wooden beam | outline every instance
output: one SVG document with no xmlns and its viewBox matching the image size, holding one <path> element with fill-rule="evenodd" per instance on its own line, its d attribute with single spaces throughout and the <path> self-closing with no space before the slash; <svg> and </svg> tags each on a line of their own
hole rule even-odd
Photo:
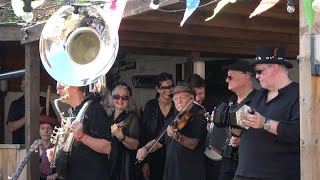
<svg viewBox="0 0 320 180">
<path fill-rule="evenodd" d="M 258 39 L 249 41 L 249 40 L 243 41 L 245 40 L 234 38 L 209 37 L 201 37 L 194 35 L 195 36 L 178 35 L 166 34 L 148 33 L 138 32 L 122 31 L 119 33 L 120 37 L 120 42 L 123 40 L 145 41 L 148 42 L 158 42 L 174 44 L 187 44 L 191 46 L 194 46 L 203 45 L 211 47 L 212 46 L 223 46 L 231 44 L 234 44 L 238 46 L 252 46 L 254 47 L 261 44 L 268 45 L 277 44 L 281 46 L 288 47 L 290 51 L 291 50 L 298 47 L 294 44 L 289 44 L 286 42 L 280 42 L 275 40 L 269 41 L 262 40 Z M 296 53 L 298 53 L 298 49 L 296 49 Z"/>
<path fill-rule="evenodd" d="M 320 77 L 311 75 L 311 52 L 315 50 L 311 46 L 311 38 L 310 34 L 313 32 L 320 32 L 320 28 L 317 24 L 320 20 L 318 12 L 314 20 L 315 24 L 312 29 L 312 32 L 309 29 L 306 21 L 304 9 L 304 0 L 299 0 L 300 10 L 300 57 L 301 57 L 299 66 L 300 90 L 300 146 L 301 176 L 301 180 L 315 180 L 319 179 L 320 175 L 319 167 L 320 155 L 320 111 L 319 112 L 320 104 L 320 90 Z"/>
<path fill-rule="evenodd" d="M 19 40 L 21 40 L 21 44 L 24 44 L 29 43 L 34 41 L 38 41 L 40 38 L 42 30 L 45 24 L 46 23 L 40 23 L 23 30 L 22 33 L 23 31 L 23 37 Z"/>
<path fill-rule="evenodd" d="M 153 22 L 140 20 L 127 19 L 122 21 L 119 34 L 123 31 L 131 31 L 153 33 L 160 33 L 176 35 L 185 35 L 190 36 L 209 37 L 232 38 L 240 39 L 246 41 L 251 40 L 255 40 L 259 39 L 259 40 L 267 42 L 271 42 L 297 43 L 299 39 L 298 30 L 295 34 L 289 33 L 291 34 L 283 33 L 275 33 L 268 31 L 260 31 L 243 29 L 229 28 L 214 27 L 210 27 L 199 25 L 188 25 L 188 27 L 181 28 L 178 24 L 174 23 L 168 23 L 155 21 Z"/>
<path fill-rule="evenodd" d="M 0 24 L 0 41 L 20 41 L 22 36 L 21 30 L 21 26 L 15 23 L 2 23 L 4 24 Z"/>
<path fill-rule="evenodd" d="M 231 53 L 239 51 L 239 53 L 242 53 L 250 55 L 255 55 L 255 47 L 258 45 L 272 45 L 276 44 L 288 48 L 288 57 L 296 58 L 298 51 L 298 46 L 294 44 L 286 43 L 278 43 L 277 41 L 269 42 L 262 41 L 258 40 L 254 41 L 245 41 L 237 39 L 217 38 L 202 37 L 190 36 L 176 36 L 168 34 L 156 34 L 150 33 L 130 32 L 126 32 L 122 31 L 120 34 L 120 42 L 121 46 L 128 46 L 128 44 L 122 44 L 126 42 L 130 42 L 130 46 L 134 46 L 148 48 L 174 49 L 179 50 L 186 50 L 190 51 L 211 52 L 227 52 Z M 233 47 L 233 50 L 229 49 Z M 148 44 L 148 46 L 145 45 Z"/>
<path fill-rule="evenodd" d="M 285 21 L 278 19 L 257 16 L 257 17 L 249 19 L 247 16 L 231 16 L 227 14 L 222 13 L 218 16 L 212 20 L 206 22 L 205 19 L 210 15 L 207 13 L 202 13 L 196 10 L 183 27 L 183 28 L 187 28 L 190 26 L 199 26 L 199 25 L 207 27 L 233 28 L 239 29 L 261 31 L 266 31 L 279 33 L 287 33 L 296 34 L 298 31 L 298 27 L 299 21 L 288 21 L 290 20 Z M 178 27 L 183 16 L 183 12 L 172 13 L 168 13 L 156 11 L 156 12 L 149 13 L 136 16 L 133 16 L 127 19 L 143 20 L 147 23 L 152 22 L 156 22 L 175 23 Z"/>
<path fill-rule="evenodd" d="M 39 89 L 40 81 L 40 63 L 38 47 L 38 42 L 33 42 L 25 45 L 25 67 L 26 71 L 25 76 L 26 81 L 25 98 L 25 110 L 26 108 L 25 115 L 26 119 L 25 128 L 25 137 L 26 147 L 28 151 L 32 143 L 37 139 L 39 139 L 39 120 L 40 108 L 39 104 L 40 100 L 40 93 Z M 28 177 L 27 180 L 33 180 L 40 179 L 39 174 L 39 154 L 33 153 L 30 158 L 28 165 L 27 173 Z"/>
</svg>

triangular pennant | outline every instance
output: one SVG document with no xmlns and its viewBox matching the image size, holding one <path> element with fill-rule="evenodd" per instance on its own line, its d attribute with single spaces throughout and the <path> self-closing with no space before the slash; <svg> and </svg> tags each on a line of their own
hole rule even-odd
<svg viewBox="0 0 320 180">
<path fill-rule="evenodd" d="M 214 18 L 219 11 L 226 5 L 231 2 L 232 3 L 236 2 L 236 0 L 221 0 L 217 5 L 215 9 L 214 8 L 214 12 L 212 16 L 207 18 L 205 21 L 208 21 Z"/>
<path fill-rule="evenodd" d="M 196 9 L 199 5 L 200 4 L 200 0 L 187 0 L 186 10 L 184 14 L 183 20 L 181 21 L 180 26 L 184 26 L 183 25 L 185 22 L 191 15 Z"/>
<path fill-rule="evenodd" d="M 312 0 L 304 0 L 304 11 L 307 22 L 309 29 L 311 29 L 313 24 L 314 16 L 314 12 L 312 8 Z"/>
<path fill-rule="evenodd" d="M 121 21 L 123 14 L 123 12 L 127 2 L 127 0 L 112 0 L 110 6 L 108 2 L 104 7 L 104 11 L 110 16 L 110 21 L 112 21 L 112 23 L 109 23 L 113 26 L 111 27 L 114 28 L 118 31 Z"/>
<path fill-rule="evenodd" d="M 262 0 L 256 9 L 251 13 L 252 14 L 248 17 L 251 18 L 262 13 L 262 12 L 266 11 L 272 7 L 280 1 L 278 0 Z"/>
</svg>

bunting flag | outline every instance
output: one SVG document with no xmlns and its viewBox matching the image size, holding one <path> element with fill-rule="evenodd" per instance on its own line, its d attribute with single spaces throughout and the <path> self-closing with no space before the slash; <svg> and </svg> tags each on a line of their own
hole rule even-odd
<svg viewBox="0 0 320 180">
<path fill-rule="evenodd" d="M 307 22 L 309 29 L 311 29 L 313 24 L 314 16 L 314 12 L 312 8 L 312 0 L 304 0 L 304 11 Z"/>
<path fill-rule="evenodd" d="M 215 9 L 214 8 L 214 12 L 212 16 L 207 18 L 205 21 L 208 21 L 214 18 L 219 11 L 220 13 L 220 11 L 223 7 L 229 3 L 234 3 L 237 1 L 235 0 L 221 0 L 217 5 Z"/>
<path fill-rule="evenodd" d="M 110 6 L 109 3 L 106 4 L 103 9 L 110 17 L 110 21 L 112 21 L 112 23 L 109 23 L 113 26 L 111 27 L 114 28 L 118 31 L 121 21 L 123 14 L 123 12 L 127 2 L 127 0 L 112 0 Z"/>
<path fill-rule="evenodd" d="M 251 18 L 262 13 L 262 12 L 266 11 L 272 7 L 280 1 L 278 0 L 262 0 L 256 9 L 251 13 L 252 14 L 248 17 Z"/>
<path fill-rule="evenodd" d="M 180 26 L 182 27 L 185 22 L 191 15 L 196 9 L 199 5 L 200 4 L 200 0 L 186 0 L 187 4 L 186 6 L 186 10 L 184 14 L 183 20 L 181 21 Z"/>
</svg>

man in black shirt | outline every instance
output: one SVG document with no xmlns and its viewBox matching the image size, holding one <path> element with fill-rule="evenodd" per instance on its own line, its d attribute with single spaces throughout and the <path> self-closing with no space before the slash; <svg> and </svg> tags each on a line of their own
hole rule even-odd
<svg viewBox="0 0 320 180">
<path fill-rule="evenodd" d="M 174 125 L 177 120 L 186 119 L 182 118 L 177 118 L 173 117 L 166 122 L 165 129 L 167 133 L 164 136 L 157 144 L 155 144 L 156 140 L 151 141 L 143 147 L 138 150 L 137 155 L 137 160 L 143 160 L 152 146 L 155 145 L 151 152 L 153 152 L 165 145 L 166 147 L 166 158 L 165 165 L 164 180 L 205 180 L 205 166 L 204 155 L 206 128 L 206 124 L 197 114 L 199 107 L 193 104 L 193 101 L 195 97 L 195 92 L 188 87 L 180 86 L 176 86 L 173 92 L 173 99 L 176 109 L 184 114 L 183 117 L 189 116 L 184 127 L 180 128 L 180 129 Z"/>
<path fill-rule="evenodd" d="M 111 150 L 111 144 L 110 142 L 111 134 L 110 130 L 111 122 L 108 117 L 106 112 L 100 102 L 102 97 L 92 93 L 85 93 L 85 87 L 75 87 L 66 85 L 59 82 L 57 84 L 57 94 L 65 98 L 67 93 L 69 96 L 62 101 L 70 105 L 69 114 L 72 117 L 76 117 L 83 106 L 87 101 L 91 100 L 91 104 L 89 104 L 88 108 L 85 112 L 82 122 L 73 122 L 70 128 L 74 135 L 75 141 L 73 145 L 65 177 L 66 180 L 109 180 L 108 165 L 108 155 Z M 48 153 L 52 155 L 52 151 Z"/>
<path fill-rule="evenodd" d="M 257 91 L 253 87 L 253 81 L 252 83 L 254 71 L 253 67 L 249 65 L 249 62 L 240 60 L 237 60 L 236 62 L 223 68 L 227 71 L 226 81 L 228 84 L 228 89 L 235 93 L 230 97 L 228 104 L 229 104 L 229 112 L 235 112 L 244 105 L 248 105 L 251 103 L 252 99 Z M 238 161 L 238 148 L 240 140 L 239 136 L 233 135 L 230 138 L 229 143 L 226 147 L 228 153 L 224 153 L 222 159 L 219 180 L 232 180 L 237 167 Z M 242 128 L 237 126 L 236 126 L 236 128 Z"/>
<path fill-rule="evenodd" d="M 205 108 L 207 112 L 212 112 L 214 108 L 218 103 L 218 101 L 217 100 L 207 96 L 206 93 L 205 83 L 204 79 L 202 79 L 200 75 L 196 74 L 193 74 L 187 78 L 187 82 L 189 87 L 195 91 L 196 93 L 195 101 L 201 105 Z M 217 180 L 219 176 L 220 172 L 221 160 L 212 160 L 205 156 L 206 162 L 206 179 L 209 180 Z"/>
<path fill-rule="evenodd" d="M 24 95 L 18 99 L 14 101 L 10 104 L 10 106 L 7 119 L 7 125 L 9 130 L 12 134 L 12 143 L 15 144 L 24 144 L 25 142 L 25 124 L 26 120 L 25 115 L 25 99 Z M 41 96 L 40 97 L 40 115 L 44 115 L 46 112 L 46 98 Z M 52 107 L 50 103 L 50 109 L 49 114 L 50 116 L 55 118 L 56 116 Z M 25 81 L 23 78 L 21 81 L 21 89 L 25 94 Z"/>
<path fill-rule="evenodd" d="M 250 128 L 241 132 L 241 141 L 239 147 L 239 161 L 238 166 L 234 180 L 253 179 L 266 180 L 264 179 L 287 180 L 296 180 L 300 179 L 300 156 L 299 143 L 300 139 L 299 134 L 299 85 L 288 78 L 288 69 L 293 67 L 292 64 L 285 59 L 285 48 L 263 47 L 257 47 L 257 54 L 256 61 L 251 64 L 255 66 L 256 76 L 262 87 L 257 93 L 251 103 L 251 107 L 255 110 L 254 114 L 247 116 L 243 123 Z"/>
</svg>

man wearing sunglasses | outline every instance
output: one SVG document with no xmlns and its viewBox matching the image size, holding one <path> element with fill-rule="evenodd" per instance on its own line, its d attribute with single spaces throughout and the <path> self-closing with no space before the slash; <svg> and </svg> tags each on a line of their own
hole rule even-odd
<svg viewBox="0 0 320 180">
<path fill-rule="evenodd" d="M 61 97 L 65 97 L 62 102 L 69 104 L 71 107 L 68 112 L 70 117 L 76 117 L 83 105 L 90 100 L 92 101 L 84 114 L 82 122 L 73 122 L 70 128 L 71 132 L 73 132 L 75 140 L 70 155 L 64 179 L 69 180 L 69 179 L 86 180 L 90 179 L 93 180 L 110 179 L 107 166 L 108 162 L 108 155 L 111 150 L 111 145 L 110 140 L 111 134 L 110 129 L 111 123 L 106 112 L 100 102 L 102 98 L 95 93 L 90 92 L 86 93 L 86 87 L 79 87 L 69 86 L 59 82 L 57 84 L 57 94 Z M 48 151 L 49 160 L 50 159 L 54 149 Z M 58 162 L 55 166 L 59 166 Z"/>
<path fill-rule="evenodd" d="M 292 82 L 288 76 L 288 70 L 294 66 L 285 58 L 285 49 L 274 47 L 257 47 L 256 56 L 256 60 L 251 64 L 255 67 L 256 77 L 259 81 L 262 88 L 257 92 L 250 105 L 256 111 L 247 117 L 243 122 L 250 129 L 243 129 L 241 135 L 241 141 L 239 147 L 239 162 L 234 180 L 241 180 L 254 179 L 265 180 L 269 179 L 286 180 L 296 180 L 300 179 L 300 156 L 299 143 L 300 139 L 299 134 L 300 129 L 299 124 L 299 86 L 296 82 Z"/>
<path fill-rule="evenodd" d="M 155 139 L 149 142 L 137 151 L 137 160 L 143 160 L 146 156 L 148 151 L 154 152 L 164 146 L 166 147 L 166 155 L 164 176 L 163 180 L 205 180 L 205 162 L 204 155 L 206 128 L 206 123 L 199 117 L 197 113 L 199 109 L 197 107 L 193 102 L 195 98 L 195 92 L 188 87 L 182 86 L 176 86 L 173 92 L 173 100 L 177 111 L 187 112 L 191 113 L 189 117 L 185 126 L 178 130 L 178 128 L 173 125 L 172 121 L 184 117 L 185 113 L 180 116 L 174 116 L 168 119 L 162 132 L 166 132 L 162 138 L 156 143 Z"/>
<path fill-rule="evenodd" d="M 227 72 L 226 81 L 228 85 L 228 89 L 234 93 L 231 96 L 228 101 L 229 107 L 229 112 L 235 112 L 244 105 L 249 105 L 257 91 L 253 87 L 253 79 L 254 71 L 253 67 L 249 65 L 249 62 L 235 59 L 236 62 L 222 68 Z M 233 134 L 230 138 L 228 143 L 226 147 L 227 149 L 231 149 L 229 154 L 225 153 L 222 158 L 220 173 L 219 180 L 232 180 L 238 164 L 238 148 L 240 141 L 240 137 Z M 231 125 L 231 128 L 241 128 L 241 126 Z M 231 115 L 229 120 L 234 122 L 237 120 L 231 119 Z M 228 122 L 232 124 L 234 123 Z"/>
</svg>

